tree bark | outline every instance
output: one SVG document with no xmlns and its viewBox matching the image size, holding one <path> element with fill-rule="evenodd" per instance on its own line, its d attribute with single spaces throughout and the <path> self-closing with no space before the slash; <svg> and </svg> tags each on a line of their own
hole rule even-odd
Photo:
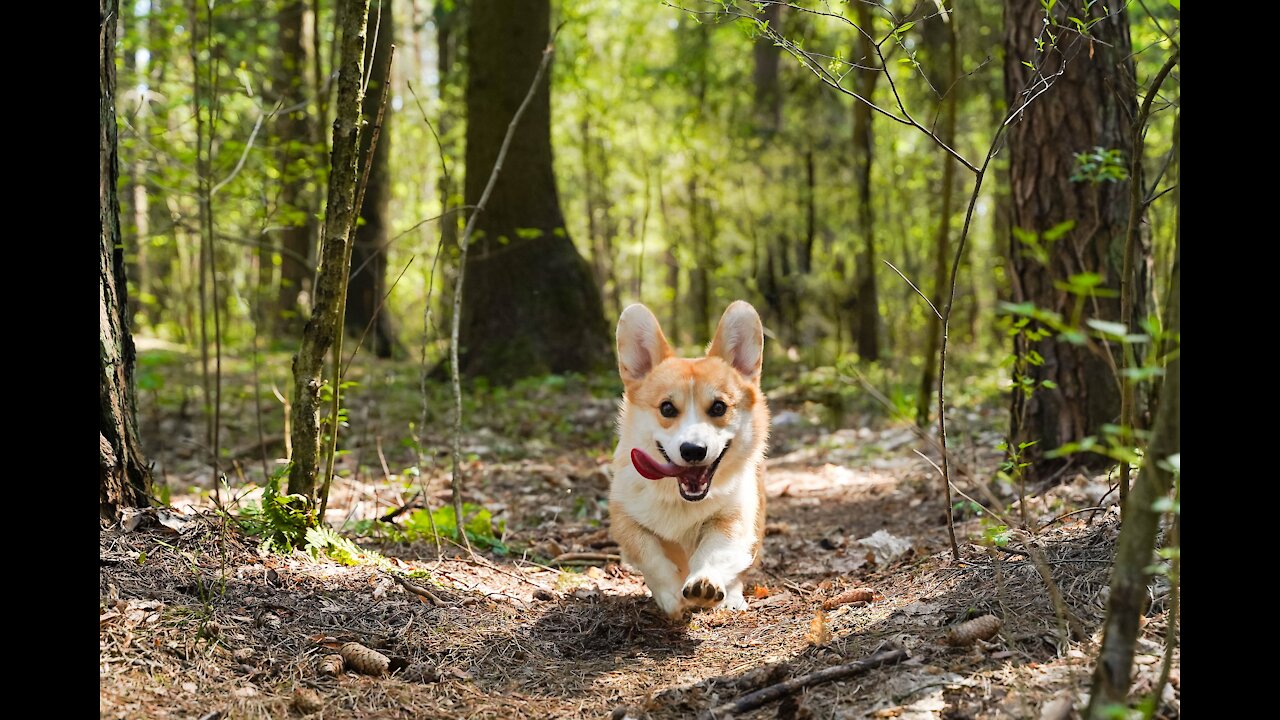
<svg viewBox="0 0 1280 720">
<path fill-rule="evenodd" d="M 314 197 L 307 186 L 318 171 L 311 161 L 316 158 L 314 139 L 318 128 L 313 128 L 307 108 L 304 106 L 276 117 L 273 130 L 277 161 L 281 174 L 279 213 L 281 229 L 275 233 L 277 246 L 265 249 L 260 260 L 262 298 L 267 300 L 274 275 L 274 251 L 280 253 L 280 277 L 273 303 L 263 308 L 263 316 L 272 318 L 275 335 L 296 337 L 303 325 L 305 312 L 299 301 L 299 294 L 309 289 L 313 275 L 310 259 L 312 238 L 316 231 Z M 277 12 L 278 48 L 273 70 L 273 94 L 287 109 L 307 100 L 308 51 L 304 39 L 307 4 L 304 0 L 283 0 Z"/>
<path fill-rule="evenodd" d="M 100 516 L 114 519 L 124 507 L 146 507 L 151 483 L 150 471 L 143 458 L 137 433 L 134 373 L 136 353 L 130 331 L 127 312 L 128 298 L 123 245 L 119 225 L 117 126 L 114 101 L 116 85 L 114 50 L 119 19 L 118 0 L 100 0 L 100 492 Z"/>
<path fill-rule="evenodd" d="M 349 336 L 358 340 L 369 329 L 366 345 L 378 358 L 392 357 L 395 344 L 395 334 L 390 313 L 379 309 L 386 292 L 387 247 L 389 240 L 389 205 L 391 194 L 391 176 L 390 167 L 392 109 L 388 107 L 383 117 L 383 125 L 369 172 L 361 216 L 363 223 L 356 227 L 344 323 Z M 371 0 L 367 32 L 370 38 L 366 54 L 369 80 L 363 102 L 363 119 L 369 129 L 375 123 L 385 94 L 391 90 L 384 85 L 395 39 L 393 0 Z M 361 137 L 359 178 L 363 176 L 373 132 L 362 132 Z"/>
<path fill-rule="evenodd" d="M 442 154 L 448 158 L 455 158 L 457 154 L 451 130 L 454 125 L 453 98 L 458 82 L 455 66 L 460 55 L 463 34 L 459 32 L 460 24 L 465 21 L 466 0 L 456 0 L 452 3 L 436 0 L 433 10 L 433 17 L 436 29 L 438 85 L 439 89 L 440 113 L 437 121 L 438 141 L 444 146 Z M 443 167 L 437 185 L 442 213 L 455 205 L 456 175 L 444 172 Z M 441 229 L 442 247 L 452 248 L 457 246 L 461 213 L 451 213 L 441 218 Z"/>
<path fill-rule="evenodd" d="M 1050 91 L 1043 93 L 1010 127 L 1008 135 L 1012 229 L 1041 234 L 1065 221 L 1075 221 L 1076 227 L 1049 245 L 1049 263 L 1038 262 L 1015 235 L 1008 238 L 1013 300 L 1072 317 L 1076 299 L 1056 285 L 1079 273 L 1097 273 L 1112 294 L 1119 288 L 1128 203 L 1127 182 L 1072 181 L 1076 168 L 1075 154 L 1099 148 L 1118 150 L 1127 159 L 1133 145 L 1129 126 L 1136 112 L 1135 71 L 1130 51 L 1128 16 L 1122 7 L 1109 6 L 1115 13 L 1090 27 L 1096 42 L 1064 30 L 1057 37 L 1060 49 L 1054 49 L 1045 35 L 1045 12 L 1039 3 L 1008 0 L 1005 5 L 1006 97 L 1011 107 L 1021 103 L 1033 72 L 1021 62 L 1042 63 L 1040 74 L 1049 78 L 1061 70 Z M 1032 343 L 1020 334 L 1015 339 L 1015 353 L 1026 358 L 1032 350 L 1044 357 L 1043 365 L 1025 367 L 1037 389 L 1030 395 L 1013 392 L 1011 434 L 1013 445 L 1037 440 L 1024 457 L 1032 477 L 1045 477 L 1065 461 L 1044 459 L 1043 452 L 1100 432 L 1101 425 L 1118 421 L 1121 391 L 1113 368 L 1121 362 L 1118 353 L 1112 360 L 1054 336 Z M 1122 322 L 1118 297 L 1095 297 L 1084 301 L 1080 323 L 1093 318 Z M 1134 279 L 1135 315 L 1144 316 L 1148 282 L 1141 262 Z M 1094 469 L 1111 462 L 1101 455 L 1078 454 L 1074 460 Z M 1065 3 L 1052 10 L 1058 23 L 1069 25 Z M 1104 15 L 1100 2 L 1090 10 L 1086 20 Z M 1036 38 L 1045 40 L 1044 53 L 1036 53 Z M 1042 380 L 1051 380 L 1057 388 L 1040 388 Z"/>
<path fill-rule="evenodd" d="M 320 397 L 324 360 L 337 335 L 350 259 L 351 230 L 356 216 L 357 174 L 367 21 L 369 0 L 342 0 L 338 7 L 341 38 L 341 60 L 333 135 L 324 239 L 313 310 L 304 330 L 300 348 L 293 360 L 294 389 L 291 462 L 288 491 L 314 497 L 320 457 Z"/>
<path fill-rule="evenodd" d="M 1094 671 L 1088 716 L 1099 719 L 1113 717 L 1107 706 L 1126 706 L 1139 620 L 1147 594 L 1147 585 L 1161 513 L 1153 508 L 1157 500 L 1167 497 L 1173 481 L 1173 474 L 1165 465 L 1166 459 L 1180 451 L 1180 353 L 1174 352 L 1166 367 L 1151 440 L 1143 466 L 1129 495 L 1117 547 L 1109 597 L 1103 642 Z M 1175 185 L 1175 252 L 1164 328 L 1175 336 L 1180 332 L 1180 192 Z M 1179 630 L 1171 621 L 1166 632 L 1175 633 Z"/>
<path fill-rule="evenodd" d="M 878 294 L 875 263 L 875 220 L 871 200 L 871 178 L 874 143 L 872 110 L 863 102 L 855 100 L 853 104 L 853 155 L 858 204 L 858 223 L 862 238 L 856 273 L 855 335 L 857 351 L 862 361 L 876 362 L 880 356 Z M 877 70 L 856 70 L 855 87 L 858 94 L 870 101 L 881 73 Z M 874 49 L 868 37 L 860 34 L 855 55 L 859 64 L 870 66 L 874 63 Z M 872 32 L 872 17 L 868 3 L 856 3 L 857 23 L 868 33 Z"/>
<path fill-rule="evenodd" d="M 460 333 L 462 373 L 501 382 L 542 373 L 585 372 L 608 367 L 612 362 L 611 344 L 600 295 L 587 263 L 577 251 L 565 228 L 553 172 L 550 133 L 550 76 L 544 78 L 518 129 L 486 211 L 478 218 L 475 242 L 467 257 Z M 468 42 L 470 61 L 466 97 L 468 111 L 465 195 L 467 205 L 477 203 L 495 163 L 508 124 L 528 90 L 549 37 L 550 0 L 534 0 L 514 4 L 491 0 L 471 3 Z"/>
</svg>

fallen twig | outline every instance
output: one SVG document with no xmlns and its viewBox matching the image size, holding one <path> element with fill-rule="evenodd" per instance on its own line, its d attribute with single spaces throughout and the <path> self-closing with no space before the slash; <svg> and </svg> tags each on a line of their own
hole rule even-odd
<svg viewBox="0 0 1280 720">
<path fill-rule="evenodd" d="M 418 490 L 409 501 L 400 507 L 378 518 L 382 522 L 389 522 L 408 511 L 422 506 L 418 501 L 422 494 L 422 490 Z"/>
<path fill-rule="evenodd" d="M 879 652 L 866 658 L 845 664 L 828 667 L 818 671 L 769 686 L 742 696 L 733 702 L 727 703 L 711 711 L 709 718 L 726 718 L 736 714 L 747 712 L 808 687 L 849 678 L 881 666 L 896 664 L 907 659 L 907 651 L 900 649 Z"/>
<path fill-rule="evenodd" d="M 401 576 L 389 573 L 392 578 L 396 580 L 404 589 L 427 600 L 437 607 L 445 607 L 449 605 L 442 600 L 428 589 L 411 582 Z"/>
<path fill-rule="evenodd" d="M 1050 526 L 1069 517 L 1086 512 L 1104 510 L 1109 506 L 1103 505 L 1098 506 L 1088 507 L 1079 509 L 1062 514 L 1052 519 L 1040 526 L 1036 533 L 1042 532 Z"/>
<path fill-rule="evenodd" d="M 559 555 L 551 560 L 551 564 L 555 565 L 572 564 L 587 564 L 601 562 L 605 563 L 622 561 L 620 555 L 604 553 L 580 553 L 570 552 Z"/>
</svg>

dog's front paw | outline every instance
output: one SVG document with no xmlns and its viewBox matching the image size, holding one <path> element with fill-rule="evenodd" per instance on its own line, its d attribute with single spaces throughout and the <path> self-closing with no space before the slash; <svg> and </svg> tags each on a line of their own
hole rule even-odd
<svg viewBox="0 0 1280 720">
<path fill-rule="evenodd" d="M 691 578 L 683 587 L 682 594 L 686 601 L 693 605 L 701 607 L 714 607 L 725 599 L 726 594 L 723 586 L 707 577 L 701 576 Z"/>
</svg>

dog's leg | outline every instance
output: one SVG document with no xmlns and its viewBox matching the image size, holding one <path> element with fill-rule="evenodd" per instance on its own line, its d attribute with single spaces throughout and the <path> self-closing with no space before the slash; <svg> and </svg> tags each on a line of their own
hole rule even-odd
<svg viewBox="0 0 1280 720">
<path fill-rule="evenodd" d="M 722 607 L 738 610 L 747 609 L 743 595 L 741 576 L 754 562 L 755 532 L 746 518 L 753 518 L 755 513 L 731 513 L 711 519 L 704 528 L 698 545 L 690 559 L 690 575 L 681 590 L 682 596 L 691 604 L 703 607 Z"/>
<path fill-rule="evenodd" d="M 733 581 L 727 590 L 723 606 L 725 608 L 733 610 L 747 610 L 747 603 L 743 594 L 743 583 L 740 576 Z"/>
<path fill-rule="evenodd" d="M 645 582 L 659 607 L 670 619 L 678 621 L 682 618 L 686 604 L 681 594 L 682 583 L 688 571 L 687 557 L 677 544 L 664 541 L 615 506 L 611 511 L 611 535 L 619 545 L 624 561 L 636 567 L 643 574 Z"/>
</svg>

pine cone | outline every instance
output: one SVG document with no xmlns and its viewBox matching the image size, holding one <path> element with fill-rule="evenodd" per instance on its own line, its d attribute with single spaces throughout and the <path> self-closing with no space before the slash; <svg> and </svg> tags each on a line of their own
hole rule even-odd
<svg viewBox="0 0 1280 720">
<path fill-rule="evenodd" d="M 998 631 L 1001 625 L 1000 619 L 992 615 L 986 615 L 962 623 L 952 628 L 945 641 L 948 645 L 957 646 L 967 646 L 978 640 L 987 640 L 994 636 Z"/>
<path fill-rule="evenodd" d="M 350 668 L 361 673 L 374 676 L 379 676 L 385 674 L 389 667 L 390 662 L 388 658 L 380 653 L 355 642 L 349 642 L 342 646 L 340 652 L 343 659 Z"/>
<path fill-rule="evenodd" d="M 321 675 L 332 676 L 338 676 L 344 671 L 344 663 L 343 656 L 338 654 L 330 654 L 322 657 L 318 665 L 318 670 Z"/>
<path fill-rule="evenodd" d="M 857 588 L 846 591 L 824 601 L 823 608 L 829 610 L 836 608 L 843 605 L 855 602 L 870 602 L 874 599 L 875 593 L 873 589 L 869 588 Z"/>
</svg>

